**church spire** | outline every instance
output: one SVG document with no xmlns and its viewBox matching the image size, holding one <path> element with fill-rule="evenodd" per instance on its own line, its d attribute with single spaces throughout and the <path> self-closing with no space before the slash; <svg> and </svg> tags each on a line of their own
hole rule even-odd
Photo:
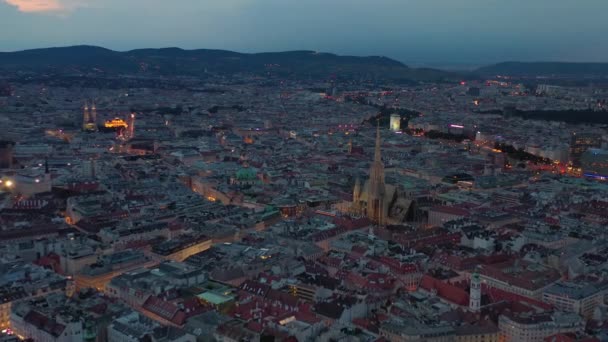
<svg viewBox="0 0 608 342">
<path fill-rule="evenodd" d="M 385 182 L 384 167 L 381 156 L 381 143 L 379 121 L 378 123 L 376 137 L 374 160 L 371 164 L 369 175 L 369 182 L 367 202 L 367 216 L 373 221 L 380 225 L 383 225 L 386 213 L 386 209 L 384 201 L 385 199 Z"/>
<path fill-rule="evenodd" d="M 82 127 L 85 131 L 90 120 L 89 105 L 88 101 L 85 101 L 84 105 L 82 123 Z"/>
<path fill-rule="evenodd" d="M 359 176 L 357 176 L 354 187 L 353 192 L 353 199 L 354 201 L 358 201 L 360 199 L 361 193 L 362 187 L 361 189 L 361 184 Z"/>
<path fill-rule="evenodd" d="M 379 121 L 378 119 L 376 137 L 375 148 L 374 161 L 379 162 L 383 161 L 382 160 L 381 155 L 381 148 L 380 129 Z"/>
</svg>

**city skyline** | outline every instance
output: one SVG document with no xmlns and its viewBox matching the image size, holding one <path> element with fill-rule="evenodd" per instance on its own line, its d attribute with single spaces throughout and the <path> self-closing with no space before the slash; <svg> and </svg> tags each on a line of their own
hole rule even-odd
<svg viewBox="0 0 608 342">
<path fill-rule="evenodd" d="M 140 48 L 178 47 L 186 49 L 206 48 L 248 52 L 311 50 L 351 55 L 382 55 L 413 65 L 447 66 L 452 65 L 481 65 L 504 61 L 549 61 L 608 62 L 608 48 L 604 47 L 602 33 L 608 31 L 608 24 L 600 17 L 608 7 L 605 2 L 593 0 L 578 2 L 541 0 L 533 3 L 518 0 L 508 2 L 472 0 L 454 1 L 435 0 L 431 1 L 336 1 L 329 3 L 314 0 L 305 2 L 234 0 L 210 3 L 184 0 L 178 6 L 164 2 L 133 0 L 128 2 L 72 0 L 2 0 L 0 4 L 0 21 L 12 29 L 0 32 L 0 52 L 56 46 L 96 45 L 122 51 Z"/>
</svg>

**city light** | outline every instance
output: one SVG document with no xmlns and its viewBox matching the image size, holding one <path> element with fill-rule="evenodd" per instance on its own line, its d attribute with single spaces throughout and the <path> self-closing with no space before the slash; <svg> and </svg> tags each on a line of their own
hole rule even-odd
<svg viewBox="0 0 608 342">
<path fill-rule="evenodd" d="M 122 119 L 118 118 L 114 118 L 114 119 L 106 121 L 103 125 L 107 128 L 127 128 L 128 126 L 128 124 Z"/>
</svg>

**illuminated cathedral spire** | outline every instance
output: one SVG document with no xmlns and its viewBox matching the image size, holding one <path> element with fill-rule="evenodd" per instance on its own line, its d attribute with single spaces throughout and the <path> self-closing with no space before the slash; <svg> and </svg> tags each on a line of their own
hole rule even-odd
<svg viewBox="0 0 608 342">
<path fill-rule="evenodd" d="M 375 145 L 374 162 L 382 162 L 381 155 L 381 145 L 380 130 L 379 119 L 378 121 L 377 128 Z"/>
<path fill-rule="evenodd" d="M 357 176 L 353 191 L 353 198 L 351 210 L 352 214 L 359 215 L 361 214 L 361 205 L 360 205 L 362 190 L 360 179 L 358 176 Z"/>
<path fill-rule="evenodd" d="M 89 106 L 89 102 L 85 101 L 83 113 L 83 118 L 82 127 L 83 131 L 96 131 L 97 129 L 96 119 L 97 115 L 95 103 L 93 102 L 92 101 L 90 108 Z"/>
<path fill-rule="evenodd" d="M 90 119 L 90 115 L 89 110 L 88 101 L 85 101 L 83 113 L 82 127 L 84 131 L 85 130 L 87 129 L 87 124 L 89 123 Z"/>
<path fill-rule="evenodd" d="M 96 125 L 97 119 L 97 114 L 95 102 L 93 101 L 92 103 L 90 115 L 90 122 Z"/>
<path fill-rule="evenodd" d="M 353 195 L 353 200 L 359 200 L 361 195 L 361 184 L 360 179 L 357 175 L 356 181 L 354 186 Z"/>
<path fill-rule="evenodd" d="M 384 224 L 385 218 L 385 205 L 384 201 L 385 193 L 385 174 L 381 154 L 381 148 L 380 127 L 378 122 L 375 145 L 374 160 L 371 165 L 369 175 L 369 184 L 367 206 L 367 216 L 378 225 Z"/>
</svg>

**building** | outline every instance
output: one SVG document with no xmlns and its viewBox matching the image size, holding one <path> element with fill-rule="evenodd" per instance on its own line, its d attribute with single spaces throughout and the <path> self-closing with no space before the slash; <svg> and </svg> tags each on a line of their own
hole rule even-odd
<svg viewBox="0 0 608 342">
<path fill-rule="evenodd" d="M 450 342 L 455 340 L 455 331 L 453 327 L 447 324 L 425 324 L 418 322 L 415 319 L 410 321 L 398 322 L 389 322 L 381 325 L 379 331 L 380 335 L 391 342 Z"/>
<path fill-rule="evenodd" d="M 171 341 L 180 342 L 196 342 L 195 336 L 173 327 L 164 327 L 155 321 L 136 312 L 132 312 L 114 320 L 108 327 L 108 341 L 117 342 L 138 342 L 142 341 L 167 342 Z"/>
<path fill-rule="evenodd" d="M 474 272 L 471 277 L 470 287 L 469 302 L 469 310 L 473 312 L 479 312 L 481 305 L 481 280 L 478 272 Z"/>
<path fill-rule="evenodd" d="M 107 328 L 114 318 L 131 311 L 126 305 L 101 295 L 93 289 L 79 292 L 70 298 L 61 293 L 56 293 L 29 299 L 15 304 L 11 314 L 11 329 L 19 336 L 37 341 L 61 341 L 72 342 L 81 341 L 85 342 L 106 341 L 113 341 L 107 337 Z"/>
<path fill-rule="evenodd" d="M 317 288 L 313 286 L 301 283 L 297 283 L 295 284 L 289 285 L 289 289 L 291 294 L 305 301 L 312 302 L 316 302 L 317 292 Z"/>
<path fill-rule="evenodd" d="M 390 119 L 390 130 L 394 132 L 397 132 L 401 130 L 401 118 L 399 114 L 395 113 L 396 114 L 391 114 Z"/>
<path fill-rule="evenodd" d="M 583 331 L 585 326 L 585 322 L 579 315 L 572 313 L 553 312 L 552 314 L 548 313 L 529 313 L 517 314 L 509 312 L 505 312 L 499 316 L 498 326 L 500 330 L 501 340 L 507 342 L 542 342 L 546 337 L 560 333 L 579 333 Z"/>
<path fill-rule="evenodd" d="M 433 227 L 441 227 L 447 222 L 464 218 L 470 216 L 470 213 L 465 209 L 455 207 L 447 206 L 436 206 L 428 209 L 428 226 Z"/>
<path fill-rule="evenodd" d="M 120 129 L 124 129 L 128 128 L 129 125 L 123 119 L 116 117 L 110 120 L 106 120 L 104 123 L 104 128 Z"/>
<path fill-rule="evenodd" d="M 15 192 L 26 197 L 32 196 L 36 194 L 50 192 L 52 188 L 52 181 L 51 174 L 49 169 L 48 162 L 45 162 L 45 170 L 44 174 L 19 174 L 14 178 L 15 188 Z"/>
<path fill-rule="evenodd" d="M 11 141 L 0 141 L 0 169 L 9 169 L 13 167 L 13 150 L 15 143 Z"/>
<path fill-rule="evenodd" d="M 82 163 L 82 177 L 86 179 L 92 179 L 96 178 L 96 170 L 97 168 L 95 159 L 87 159 L 89 160 L 84 160 Z"/>
<path fill-rule="evenodd" d="M 161 325 L 151 319 L 150 319 L 135 312 L 132 312 L 127 315 L 115 319 L 108 327 L 108 337 L 110 341 L 125 342 L 136 342 L 140 341 L 148 334 L 152 333 L 154 329 Z"/>
<path fill-rule="evenodd" d="M 500 331 L 497 326 L 493 323 L 489 322 L 482 322 L 481 325 L 463 325 L 455 328 L 455 336 L 453 340 L 455 342 L 500 342 Z"/>
<path fill-rule="evenodd" d="M 500 290 L 538 300 L 542 299 L 544 290 L 558 281 L 561 277 L 559 273 L 555 270 L 540 264 L 516 259 L 490 265 L 482 265 L 479 269 L 480 276 L 483 284 L 491 288 L 495 288 Z"/>
<path fill-rule="evenodd" d="M 182 263 L 171 261 L 166 261 L 153 268 L 140 268 L 127 272 L 112 279 L 106 286 L 106 293 L 111 296 L 119 298 L 130 305 L 141 306 L 150 296 L 159 295 L 163 292 L 178 288 L 182 288 L 201 285 L 207 278 L 207 274 L 201 268 Z"/>
<path fill-rule="evenodd" d="M 76 243 L 66 245 L 60 254 L 60 266 L 64 274 L 72 276 L 80 272 L 85 267 L 96 262 L 98 257 L 98 255 L 92 247 L 84 244 Z"/>
<path fill-rule="evenodd" d="M 145 256 L 143 252 L 139 250 L 124 250 L 100 257 L 95 263 L 88 265 L 81 269 L 80 273 L 76 274 L 75 279 L 77 289 L 92 288 L 102 291 L 106 291 L 106 286 L 111 279 L 119 275 L 140 267 L 146 267 L 154 265 L 156 262 Z"/>
<path fill-rule="evenodd" d="M 97 130 L 97 126 L 96 122 L 97 118 L 97 112 L 96 107 L 94 103 L 93 102 L 91 106 L 89 109 L 88 100 L 85 104 L 83 109 L 82 128 L 83 131 L 95 131 Z"/>
<path fill-rule="evenodd" d="M 68 279 L 55 273 L 52 271 L 33 264 L 22 264 L 4 264 L 0 265 L 0 329 L 5 329 L 9 327 L 12 307 L 16 302 L 39 296 L 47 296 L 54 293 L 61 293 L 71 295 L 74 290 L 74 284 Z"/>
<path fill-rule="evenodd" d="M 203 235 L 199 236 L 187 236 L 185 235 L 178 238 L 166 241 L 152 247 L 152 252 L 158 256 L 165 260 L 171 260 L 181 262 L 191 256 L 204 251 L 210 248 L 212 244 L 212 239 Z"/>
<path fill-rule="evenodd" d="M 353 199 L 352 212 L 356 215 L 362 215 L 367 216 L 370 220 L 379 225 L 386 225 L 389 212 L 389 206 L 396 194 L 396 187 L 394 186 L 385 184 L 385 173 L 381 153 L 381 146 L 380 129 L 378 125 L 376 135 L 374 159 L 370 167 L 369 178 L 363 186 L 357 181 L 353 190 Z M 411 202 L 407 202 L 406 212 Z"/>
<path fill-rule="evenodd" d="M 25 339 L 31 339 L 35 341 L 62 342 L 91 342 L 96 341 L 97 334 L 94 330 L 93 316 L 85 315 L 79 301 L 75 301 L 68 304 L 67 298 L 62 294 L 58 294 L 35 298 L 15 304 L 12 310 L 10 319 L 11 325 L 11 330 L 19 337 Z"/>
<path fill-rule="evenodd" d="M 605 296 L 608 294 L 608 282 L 594 282 L 582 280 L 578 281 L 559 281 L 543 291 L 543 301 L 551 304 L 558 309 L 562 311 L 576 313 L 588 319 L 592 317 L 595 309 L 599 306 L 603 305 Z"/>
<path fill-rule="evenodd" d="M 56 342 L 76 342 L 85 341 L 84 336 L 84 326 L 82 321 L 75 313 L 62 315 L 54 317 L 41 312 L 26 305 L 21 305 L 14 309 L 11 315 L 11 328 L 18 336 L 31 339 L 35 341 Z"/>
<path fill-rule="evenodd" d="M 573 133 L 571 137 L 570 146 L 570 161 L 576 166 L 580 165 L 582 155 L 588 150 L 592 148 L 601 148 L 602 144 L 602 137 L 600 134 L 584 133 Z"/>
<path fill-rule="evenodd" d="M 588 178 L 602 180 L 608 180 L 608 150 L 599 149 L 595 148 L 590 148 L 582 154 L 581 159 L 581 166 L 583 170 L 583 175 Z"/>
</svg>

